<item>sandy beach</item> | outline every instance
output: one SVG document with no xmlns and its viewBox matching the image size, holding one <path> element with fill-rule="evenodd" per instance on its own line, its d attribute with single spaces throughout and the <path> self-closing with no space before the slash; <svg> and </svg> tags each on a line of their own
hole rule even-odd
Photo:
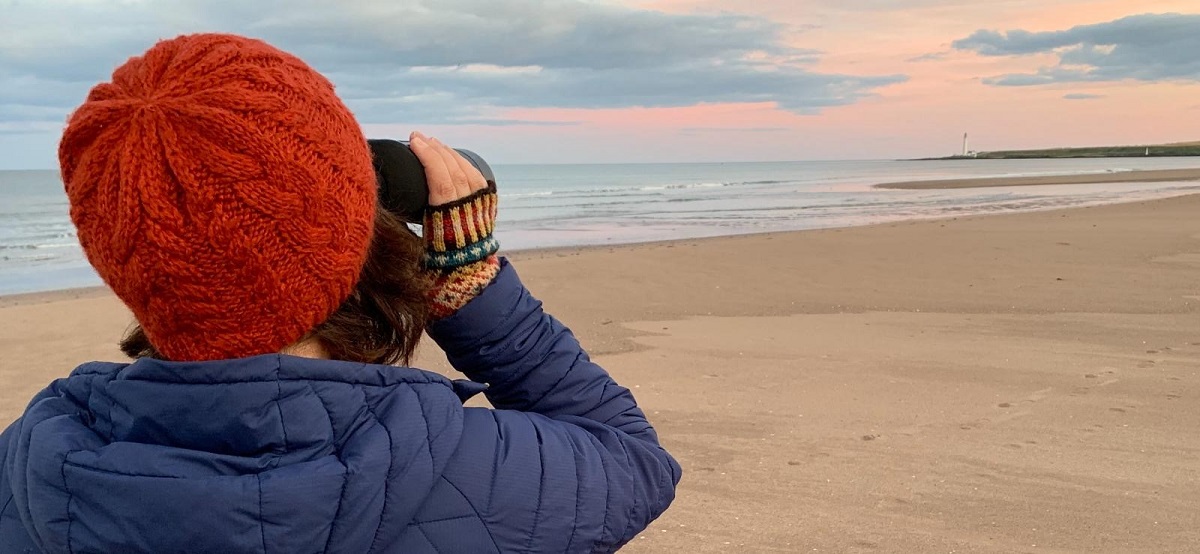
<svg viewBox="0 0 1200 554">
<path fill-rule="evenodd" d="M 1193 552 L 1200 541 L 1200 288 L 1200 195 L 1155 201 L 1069 210 L 605 248 L 524 252 L 511 256 L 529 288 L 574 329 L 597 360 L 633 391 L 686 471 L 673 509 L 626 548 L 628 552 Z M 114 345 L 131 321 L 128 313 L 109 292 L 94 289 L 0 298 L 0 424 L 16 418 L 32 394 L 87 359 L 121 359 Z M 435 345 L 426 341 L 417 365 L 450 374 Z"/>
<path fill-rule="evenodd" d="M 1070 175 L 1032 176 L 912 181 L 879 184 L 874 188 L 887 189 L 914 190 L 956 189 L 967 188 L 1002 187 L 1108 183 L 1121 183 L 1180 182 L 1200 180 L 1200 169 L 1170 169 L 1166 170 L 1146 170 L 1114 172 L 1098 174 L 1094 173 Z"/>
</svg>

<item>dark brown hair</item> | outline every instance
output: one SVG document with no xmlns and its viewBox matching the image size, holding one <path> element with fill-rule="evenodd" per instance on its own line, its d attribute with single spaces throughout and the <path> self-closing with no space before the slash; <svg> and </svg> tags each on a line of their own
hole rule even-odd
<svg viewBox="0 0 1200 554">
<path fill-rule="evenodd" d="M 307 334 L 304 338 L 318 340 L 332 359 L 375 364 L 409 363 L 425 327 L 428 317 L 427 293 L 431 283 L 422 270 L 424 247 L 422 239 L 411 232 L 404 221 L 384 209 L 377 209 L 370 253 L 354 291 L 329 318 Z M 132 358 L 164 358 L 151 343 L 141 326 L 135 324 L 120 343 L 121 350 Z"/>
</svg>

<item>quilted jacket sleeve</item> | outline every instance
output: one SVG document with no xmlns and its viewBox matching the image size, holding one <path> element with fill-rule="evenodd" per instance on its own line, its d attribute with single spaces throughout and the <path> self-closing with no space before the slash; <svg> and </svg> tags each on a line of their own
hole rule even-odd
<svg viewBox="0 0 1200 554">
<path fill-rule="evenodd" d="M 496 410 L 466 409 L 462 443 L 444 475 L 481 516 L 500 551 L 561 552 L 612 552 L 634 537 L 669 506 L 681 474 L 680 466 L 659 444 L 655 432 L 635 402 L 629 390 L 618 385 L 601 367 L 591 362 L 570 330 L 542 310 L 541 305 L 521 284 L 514 269 L 505 261 L 497 278 L 480 295 L 454 315 L 434 324 L 428 332 L 447 354 L 452 364 L 473 380 L 489 384 L 487 395 Z"/>
<path fill-rule="evenodd" d="M 0 552 L 18 554 L 35 554 L 39 552 L 21 521 L 17 512 L 6 468 L 8 464 L 6 460 L 8 453 L 12 449 L 11 440 L 15 434 L 14 430 L 20 419 L 0 435 Z"/>
<path fill-rule="evenodd" d="M 11 487 L 9 483 L 6 468 L 7 464 L 6 459 L 9 448 L 10 437 L 13 433 L 12 429 L 16 425 L 15 423 L 0 434 L 0 531 L 1 533 L 6 522 L 4 521 L 5 515 L 9 510 L 12 499 Z M 3 544 L 2 536 L 0 536 L 0 545 Z"/>
</svg>

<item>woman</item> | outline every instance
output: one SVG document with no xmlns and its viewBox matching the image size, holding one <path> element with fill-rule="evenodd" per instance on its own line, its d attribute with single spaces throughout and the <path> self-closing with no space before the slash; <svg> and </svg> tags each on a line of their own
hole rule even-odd
<svg viewBox="0 0 1200 554">
<path fill-rule="evenodd" d="M 134 363 L 87 363 L 38 394 L 0 438 L 0 552 L 583 552 L 615 550 L 642 530 L 671 503 L 680 471 L 629 394 L 590 360 L 568 329 L 541 310 L 507 262 L 495 256 L 495 189 L 467 162 L 439 142 L 414 133 L 411 148 L 425 167 L 430 189 L 424 244 L 387 210 L 378 209 L 371 155 L 360 128 L 326 80 L 301 61 L 260 41 L 227 35 L 193 35 L 162 42 L 114 71 L 112 82 L 99 84 L 70 119 L 60 146 L 61 170 L 81 244 L 98 273 L 133 312 L 139 323 L 122 344 Z M 381 364 L 407 361 L 424 329 L 470 380 L 452 382 L 433 373 Z M 484 388 L 495 410 L 462 407 L 462 400 Z"/>
</svg>

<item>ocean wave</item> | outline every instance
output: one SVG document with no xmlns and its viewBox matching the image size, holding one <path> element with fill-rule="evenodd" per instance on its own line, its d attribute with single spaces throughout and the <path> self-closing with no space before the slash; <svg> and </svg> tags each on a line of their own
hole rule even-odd
<svg viewBox="0 0 1200 554">
<path fill-rule="evenodd" d="M 522 198 L 555 197 L 561 198 L 572 197 L 579 197 L 583 198 L 601 195 L 608 196 L 646 196 L 641 193 L 656 193 L 664 191 L 692 190 L 697 189 L 711 189 L 751 185 L 780 184 L 792 182 L 784 180 L 760 180 L 756 181 L 706 182 L 662 184 L 622 187 L 588 188 L 580 188 L 544 191 L 501 193 L 503 198 L 517 199 Z"/>
<path fill-rule="evenodd" d="M 28 263 L 35 262 L 58 261 L 68 259 L 63 257 L 54 255 L 42 254 L 44 255 L 22 256 L 12 256 L 4 255 L 0 256 L 0 260 L 8 262 L 13 262 Z"/>
<path fill-rule="evenodd" d="M 645 186 L 638 189 L 647 191 L 666 190 L 686 190 L 691 189 L 714 188 L 732 186 L 736 183 L 708 182 L 703 182 L 699 183 L 693 183 Z"/>
<path fill-rule="evenodd" d="M 43 250 L 67 248 L 78 247 L 77 243 L 71 242 L 73 243 L 54 243 L 32 244 L 0 244 L 0 251 L 13 250 L 19 251 L 22 250 Z"/>
<path fill-rule="evenodd" d="M 75 233 L 71 231 L 63 230 L 47 232 L 31 232 L 35 229 L 18 229 L 11 233 L 4 231 L 13 231 L 0 228 L 0 250 L 26 250 L 60 248 L 78 246 Z"/>
<path fill-rule="evenodd" d="M 516 198 L 539 197 L 550 196 L 554 195 L 554 191 L 536 191 L 538 192 L 518 193 L 502 193 L 505 198 Z"/>
</svg>

